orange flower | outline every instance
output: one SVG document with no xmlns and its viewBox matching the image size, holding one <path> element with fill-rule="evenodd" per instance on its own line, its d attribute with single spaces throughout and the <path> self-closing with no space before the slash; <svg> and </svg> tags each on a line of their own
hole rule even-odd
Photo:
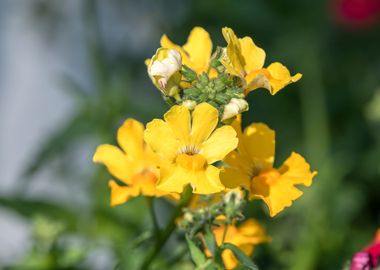
<svg viewBox="0 0 380 270">
<path fill-rule="evenodd" d="M 241 129 L 241 121 L 239 117 L 234 121 L 233 125 L 238 134 L 239 142 L 238 148 L 227 156 L 224 161 L 226 165 L 221 174 L 222 183 L 228 188 L 235 188 L 241 186 L 249 190 L 251 198 L 262 199 L 267 204 L 271 217 L 275 216 L 285 208 L 291 206 L 293 201 L 302 196 L 303 192 L 298 189 L 296 185 L 311 186 L 313 177 L 318 173 L 310 171 L 310 166 L 301 155 L 294 152 L 289 157 L 279 169 L 273 168 L 275 149 L 275 132 L 263 123 L 254 123 L 245 128 L 243 133 Z"/>
<path fill-rule="evenodd" d="M 270 237 L 267 236 L 264 228 L 258 223 L 253 219 L 248 219 L 243 223 L 239 226 L 229 225 L 227 228 L 226 233 L 224 238 L 224 242 L 233 244 L 239 248 L 243 252 L 248 256 L 252 255 L 256 245 L 270 241 Z M 226 269 L 233 269 L 238 265 L 238 261 L 235 257 L 231 250 L 224 250 L 222 254 L 222 258 Z M 213 232 L 215 236 L 217 244 L 220 246 L 222 244 L 225 227 L 225 225 L 215 228 Z"/>
<path fill-rule="evenodd" d="M 143 124 L 133 119 L 127 119 L 118 130 L 117 135 L 117 141 L 121 148 L 107 144 L 99 145 L 93 157 L 93 162 L 101 163 L 105 165 L 111 174 L 126 185 L 121 186 L 115 181 L 110 179 L 109 184 L 111 191 L 111 206 L 115 206 L 126 202 L 131 198 L 141 195 L 148 196 L 154 196 L 158 197 L 168 195 L 169 193 L 160 191 L 156 189 L 156 184 L 158 180 L 158 174 L 156 157 L 150 149 L 145 144 L 143 138 L 144 128 Z M 169 194 L 173 197 L 179 198 L 177 194 Z"/>
</svg>

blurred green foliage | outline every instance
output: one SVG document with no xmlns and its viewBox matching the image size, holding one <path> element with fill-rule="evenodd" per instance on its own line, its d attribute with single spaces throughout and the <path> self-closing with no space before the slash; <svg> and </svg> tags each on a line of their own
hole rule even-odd
<svg viewBox="0 0 380 270">
<path fill-rule="evenodd" d="M 288 87 L 274 97 L 264 90 L 252 92 L 249 97 L 251 111 L 243 117 L 245 123 L 264 121 L 277 132 L 277 164 L 281 163 L 291 151 L 301 152 L 319 173 L 311 188 L 305 189 L 305 195 L 276 218 L 269 218 L 263 203 L 255 201 L 247 207 L 245 216 L 258 218 L 273 239 L 272 243 L 255 248 L 254 259 L 260 269 L 289 269 L 294 270 L 317 269 L 332 270 L 341 269 L 350 256 L 369 242 L 380 223 L 380 60 L 379 24 L 363 29 L 348 29 L 336 23 L 329 9 L 329 1 L 275 0 L 207 0 L 182 1 L 186 11 L 176 23 L 157 21 L 162 31 L 178 43 L 183 43 L 192 26 L 201 25 L 209 31 L 215 44 L 224 44 L 220 29 L 224 26 L 232 27 L 239 36 L 252 36 L 257 44 L 267 51 L 267 63 L 277 60 L 287 65 L 293 71 L 305 74 L 301 81 Z M 123 206 L 110 209 L 107 185 L 108 176 L 104 168 L 93 165 L 89 183 L 90 204 L 86 210 L 28 199 L 21 193 L 16 196 L 0 198 L 0 206 L 11 209 L 34 223 L 34 243 L 25 258 L 6 269 L 88 269 L 86 259 L 92 251 L 100 247 L 110 250 L 113 257 L 115 269 L 135 269 L 142 261 L 151 236 L 146 230 L 153 230 L 144 198 L 136 199 Z M 109 57 L 99 20 L 98 1 L 85 1 L 83 16 L 86 23 L 87 47 L 93 71 L 94 89 L 90 92 L 85 91 L 71 78 L 66 78 L 67 86 L 76 101 L 76 111 L 72 118 L 45 143 L 23 175 L 27 179 L 59 155 L 63 163 L 70 164 L 74 144 L 87 139 L 95 141 L 93 146 L 99 143 L 114 143 L 115 130 L 123 119 L 131 116 L 144 121 L 160 116 L 166 108 L 157 91 L 150 84 L 144 65 L 144 58 L 126 51 L 115 57 Z M 173 238 L 152 269 L 192 269 L 185 247 Z M 156 210 L 164 223 L 171 206 L 160 201 Z M 122 9 L 138 1 L 115 1 L 108 3 Z M 168 16 L 175 11 L 163 1 L 158 1 Z M 42 13 L 46 20 L 54 20 L 49 12 L 55 9 L 44 8 Z M 145 57 L 151 56 L 159 43 L 158 38 Z M 39 5 L 50 7 L 51 1 L 39 1 Z M 125 26 L 113 25 L 114 31 Z M 70 242 L 70 238 L 76 239 L 76 245 Z"/>
</svg>

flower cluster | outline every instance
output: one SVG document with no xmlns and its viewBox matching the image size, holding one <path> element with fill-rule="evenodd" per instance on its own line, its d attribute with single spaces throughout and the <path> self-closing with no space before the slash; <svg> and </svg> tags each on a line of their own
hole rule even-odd
<svg viewBox="0 0 380 270">
<path fill-rule="evenodd" d="M 261 199 L 267 204 L 271 218 L 289 206 L 304 193 L 298 189 L 299 185 L 310 186 L 316 173 L 311 171 L 309 165 L 301 155 L 293 152 L 278 169 L 274 167 L 275 153 L 275 132 L 263 123 L 253 123 L 243 129 L 241 125 L 241 113 L 249 109 L 246 97 L 250 92 L 260 88 L 266 88 L 273 96 L 289 84 L 297 81 L 303 76 L 298 73 L 292 76 L 285 66 L 277 62 L 264 67 L 266 53 L 255 44 L 250 37 L 238 38 L 231 28 L 224 27 L 222 31 L 227 46 L 214 48 L 209 35 L 202 27 L 195 27 L 191 32 L 185 45 L 181 46 L 174 43 L 165 35 L 161 38 L 161 46 L 152 58 L 146 61 L 149 77 L 171 107 L 161 119 L 154 119 L 145 126 L 134 119 L 127 119 L 118 131 L 117 140 L 121 148 L 110 145 L 100 145 L 95 152 L 94 161 L 103 163 L 116 179 L 109 182 L 111 190 L 111 206 L 121 204 L 136 196 L 167 197 L 176 200 L 190 188 L 193 194 L 193 200 L 205 196 L 223 196 L 221 201 L 212 199 L 205 204 L 186 208 L 182 224 L 187 234 L 195 238 L 197 233 L 212 231 L 218 246 L 229 249 L 222 243 L 229 242 L 243 250 L 243 254 L 237 254 L 235 248 L 223 251 L 223 259 L 225 266 L 229 269 L 237 265 L 237 257 L 251 254 L 254 245 L 269 240 L 257 222 L 250 219 L 240 225 L 235 225 L 243 218 L 242 207 L 248 200 Z M 210 254 L 205 246 L 206 254 Z"/>
</svg>

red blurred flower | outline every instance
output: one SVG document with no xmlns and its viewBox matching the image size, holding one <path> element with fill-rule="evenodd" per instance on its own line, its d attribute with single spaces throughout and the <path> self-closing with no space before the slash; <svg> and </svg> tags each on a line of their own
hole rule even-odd
<svg viewBox="0 0 380 270">
<path fill-rule="evenodd" d="M 370 254 L 371 256 L 371 261 L 373 266 L 377 266 L 380 255 L 380 229 L 379 229 L 376 234 L 375 238 L 372 244 L 364 250 L 366 252 Z"/>
<path fill-rule="evenodd" d="M 361 251 L 356 253 L 353 257 L 351 263 L 350 270 L 370 270 L 377 266 L 378 266 L 379 259 L 380 255 L 380 229 L 379 229 L 376 234 L 375 238 L 372 244 Z"/>
<path fill-rule="evenodd" d="M 331 0 L 334 18 L 339 22 L 352 27 L 367 27 L 371 26 L 375 24 L 379 21 L 380 15 L 380 0 Z"/>
</svg>

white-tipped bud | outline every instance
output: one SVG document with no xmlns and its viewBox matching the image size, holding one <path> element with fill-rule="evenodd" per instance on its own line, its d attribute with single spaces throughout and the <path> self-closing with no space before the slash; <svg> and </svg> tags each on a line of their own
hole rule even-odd
<svg viewBox="0 0 380 270">
<path fill-rule="evenodd" d="M 249 109 L 249 105 L 246 100 L 242 99 L 232 98 L 228 104 L 224 106 L 224 110 L 223 112 L 222 119 L 220 120 L 224 121 L 236 116 L 237 115 Z"/>
<path fill-rule="evenodd" d="M 177 88 L 181 79 L 181 75 L 179 71 L 181 70 L 182 64 L 181 54 L 177 51 L 173 49 L 163 48 L 159 48 L 156 53 L 152 58 L 149 63 L 148 68 L 148 73 L 154 84 L 163 94 L 167 95 L 171 95 L 174 87 Z"/>
<path fill-rule="evenodd" d="M 232 190 L 230 191 L 224 195 L 223 199 L 226 204 L 232 203 L 232 204 L 236 205 L 240 204 L 240 203 L 242 200 L 243 199 L 242 192 L 238 190 Z"/>
<path fill-rule="evenodd" d="M 194 109 L 197 104 L 195 101 L 191 100 L 186 100 L 184 101 L 183 101 L 182 105 L 186 107 L 191 111 Z"/>
</svg>

